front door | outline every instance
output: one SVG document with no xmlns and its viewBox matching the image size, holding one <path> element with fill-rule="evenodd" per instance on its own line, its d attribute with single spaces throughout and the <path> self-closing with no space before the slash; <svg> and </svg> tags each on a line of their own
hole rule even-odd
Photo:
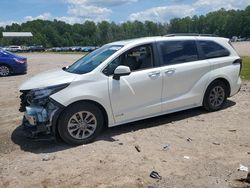
<svg viewBox="0 0 250 188">
<path fill-rule="evenodd" d="M 151 44 L 147 44 L 133 48 L 129 50 L 120 56 L 116 59 L 107 67 L 109 74 L 109 91 L 111 104 L 114 116 L 116 123 L 120 123 L 140 119 L 144 117 L 150 116 L 161 112 L 161 103 L 162 81 L 161 68 L 154 68 L 155 63 L 153 53 L 153 48 Z M 118 80 L 113 79 L 112 74 L 115 68 L 120 65 L 129 66 L 131 70 L 131 74 L 127 76 L 123 76 Z"/>
</svg>

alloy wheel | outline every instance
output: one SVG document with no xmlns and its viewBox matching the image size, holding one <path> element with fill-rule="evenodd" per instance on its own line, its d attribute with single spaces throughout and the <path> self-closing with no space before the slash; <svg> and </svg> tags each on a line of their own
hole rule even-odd
<svg viewBox="0 0 250 188">
<path fill-rule="evenodd" d="M 6 66 L 0 66 L 0 76 L 8 76 L 10 73 L 10 69 Z"/>
<path fill-rule="evenodd" d="M 225 98 L 225 92 L 224 88 L 220 86 L 217 86 L 215 87 L 210 91 L 209 100 L 210 103 L 213 108 L 216 108 L 220 106 L 224 102 Z"/>
<path fill-rule="evenodd" d="M 97 125 L 97 120 L 95 116 L 90 112 L 86 111 L 81 111 L 76 113 L 69 119 L 67 127 L 68 132 L 73 138 L 78 139 L 85 139 L 89 137 L 95 132 Z"/>
</svg>

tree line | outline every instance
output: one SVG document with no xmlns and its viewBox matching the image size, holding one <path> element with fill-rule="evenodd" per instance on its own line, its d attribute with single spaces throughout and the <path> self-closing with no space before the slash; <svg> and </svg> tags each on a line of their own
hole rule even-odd
<svg viewBox="0 0 250 188">
<path fill-rule="evenodd" d="M 140 37 L 150 36 L 165 35 L 169 33 L 192 33 L 211 34 L 215 34 L 219 36 L 231 38 L 233 36 L 250 37 L 250 5 L 243 10 L 229 10 L 221 9 L 217 11 L 211 12 L 205 15 L 181 18 L 175 18 L 165 23 L 155 23 L 151 21 L 139 22 L 141 21 L 128 21 L 120 24 L 104 21 L 97 23 L 90 21 L 86 21 L 80 24 L 79 23 L 71 25 L 64 22 L 56 20 L 52 21 L 44 20 L 39 20 L 29 21 L 25 23 L 19 24 L 14 23 L 5 27 L 0 27 L 0 46 L 14 45 L 42 45 L 45 47 L 68 46 L 88 46 L 93 45 L 97 46 L 114 41 Z M 2 38 L 2 32 L 26 32 L 33 32 L 33 38 Z"/>
</svg>

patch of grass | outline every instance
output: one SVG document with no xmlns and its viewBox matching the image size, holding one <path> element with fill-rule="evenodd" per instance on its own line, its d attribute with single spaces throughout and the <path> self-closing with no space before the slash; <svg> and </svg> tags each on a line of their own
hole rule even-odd
<svg viewBox="0 0 250 188">
<path fill-rule="evenodd" d="M 241 70 L 241 75 L 242 79 L 249 80 L 250 80 L 250 57 L 246 56 L 244 57 L 242 57 L 243 63 L 242 72 Z"/>
</svg>

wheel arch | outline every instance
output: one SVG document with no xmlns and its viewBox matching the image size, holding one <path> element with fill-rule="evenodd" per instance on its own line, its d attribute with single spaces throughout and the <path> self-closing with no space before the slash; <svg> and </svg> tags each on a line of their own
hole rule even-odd
<svg viewBox="0 0 250 188">
<path fill-rule="evenodd" d="M 78 103 L 89 103 L 94 105 L 100 109 L 102 113 L 104 120 L 104 125 L 103 125 L 106 129 L 108 126 L 109 120 L 107 112 L 103 106 L 99 103 L 93 100 L 89 100 L 85 99 L 87 100 L 82 100 L 76 101 L 66 106 L 58 115 L 55 122 L 53 124 L 53 128 L 52 126 L 53 132 L 56 136 L 59 136 L 58 131 L 58 123 L 59 119 L 65 110 L 69 107 Z"/>
<path fill-rule="evenodd" d="M 222 77 L 219 77 L 215 79 L 210 82 L 206 88 L 205 92 L 206 90 L 207 92 L 207 89 L 212 83 L 216 81 L 220 81 L 224 83 L 225 84 L 227 89 L 226 93 L 227 97 L 229 97 L 231 92 L 231 88 L 230 83 L 226 78 Z"/>
</svg>

